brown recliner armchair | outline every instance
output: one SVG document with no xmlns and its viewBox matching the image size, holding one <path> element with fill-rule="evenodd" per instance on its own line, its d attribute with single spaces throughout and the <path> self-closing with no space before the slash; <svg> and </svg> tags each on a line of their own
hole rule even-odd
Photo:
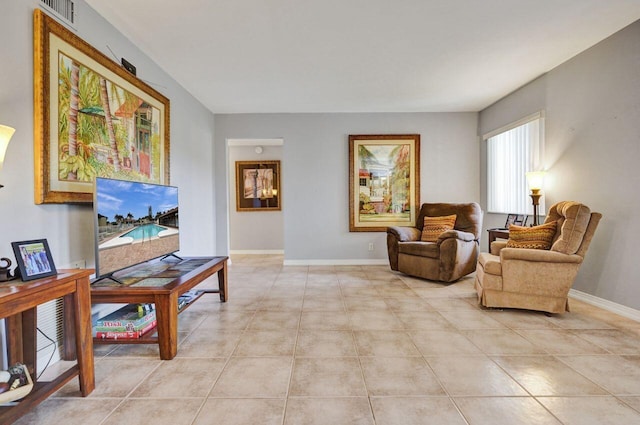
<svg viewBox="0 0 640 425">
<path fill-rule="evenodd" d="M 461 204 L 439 203 L 424 203 L 421 208 L 417 220 L 416 227 L 387 227 L 387 242 L 389 261 L 392 270 L 399 271 L 409 275 L 436 281 L 449 282 L 455 281 L 475 270 L 479 249 L 479 241 L 482 225 L 483 213 L 478 203 Z M 439 236 L 436 242 L 421 242 L 421 237 L 424 224 L 424 217 L 440 217 L 456 214 L 456 219 L 453 230 L 447 230 Z"/>
<path fill-rule="evenodd" d="M 507 242 L 497 241 L 491 243 L 491 253 L 480 253 L 475 280 L 475 286 L 480 304 L 487 307 L 499 307 L 535 310 L 551 313 L 563 313 L 569 310 L 568 295 L 602 215 L 577 202 L 564 201 L 553 205 L 550 209 L 544 223 L 556 222 L 556 231 L 550 250 L 507 247 Z"/>
</svg>

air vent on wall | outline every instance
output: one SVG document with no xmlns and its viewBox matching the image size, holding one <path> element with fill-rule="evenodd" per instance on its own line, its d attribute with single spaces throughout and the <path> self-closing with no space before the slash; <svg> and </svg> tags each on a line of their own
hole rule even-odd
<svg viewBox="0 0 640 425">
<path fill-rule="evenodd" d="M 74 0 L 40 0 L 40 4 L 46 10 L 51 12 L 59 19 L 65 24 L 70 26 L 75 29 L 75 7 Z"/>
</svg>

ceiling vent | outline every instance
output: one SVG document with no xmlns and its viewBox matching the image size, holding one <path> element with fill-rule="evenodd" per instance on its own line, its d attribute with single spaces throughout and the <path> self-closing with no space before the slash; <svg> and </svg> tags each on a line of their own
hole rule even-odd
<svg viewBox="0 0 640 425">
<path fill-rule="evenodd" d="M 74 0 L 40 0 L 41 7 L 46 10 L 53 13 L 53 15 L 65 24 L 75 29 L 75 7 Z"/>
</svg>

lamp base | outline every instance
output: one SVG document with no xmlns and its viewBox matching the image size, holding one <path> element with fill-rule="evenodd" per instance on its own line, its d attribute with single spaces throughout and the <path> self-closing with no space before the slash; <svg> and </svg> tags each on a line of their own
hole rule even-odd
<svg viewBox="0 0 640 425">
<path fill-rule="evenodd" d="M 533 191 L 532 189 L 532 193 L 531 192 L 530 196 L 532 200 L 533 210 L 533 226 L 537 226 L 539 224 L 538 221 L 538 210 L 539 200 L 541 196 L 538 189 L 538 191 Z"/>
</svg>

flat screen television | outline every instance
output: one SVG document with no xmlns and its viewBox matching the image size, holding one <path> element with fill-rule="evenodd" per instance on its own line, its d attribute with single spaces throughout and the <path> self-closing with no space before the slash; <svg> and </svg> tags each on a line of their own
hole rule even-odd
<svg viewBox="0 0 640 425">
<path fill-rule="evenodd" d="M 171 255 L 179 250 L 178 187 L 97 177 L 95 181 L 94 194 L 95 247 L 95 266 L 97 279 L 112 278 L 114 272 L 160 257 Z"/>
</svg>

